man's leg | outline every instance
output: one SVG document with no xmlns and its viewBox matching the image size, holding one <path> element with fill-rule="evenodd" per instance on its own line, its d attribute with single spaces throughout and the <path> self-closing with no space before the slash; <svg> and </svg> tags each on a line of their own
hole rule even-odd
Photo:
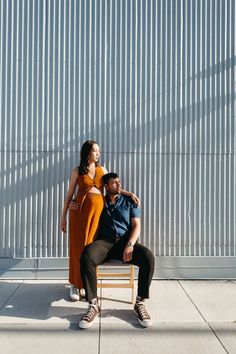
<svg viewBox="0 0 236 354">
<path fill-rule="evenodd" d="M 138 291 L 137 295 L 141 298 L 145 298 L 148 299 L 149 297 L 149 290 L 153 275 L 154 271 L 155 259 L 153 254 L 149 249 L 142 245 L 138 243 L 135 243 L 132 255 L 132 260 L 129 262 L 139 267 L 138 282 Z"/>
<path fill-rule="evenodd" d="M 90 327 L 94 322 L 101 311 L 97 299 L 97 281 L 96 268 L 99 264 L 103 263 L 106 258 L 106 256 L 110 249 L 114 245 L 110 242 L 105 240 L 96 240 L 86 247 L 83 252 L 81 256 L 80 262 L 81 266 L 80 268 L 84 287 L 85 287 L 87 299 L 89 302 L 88 310 L 81 319 L 79 323 L 79 327 L 84 329 Z"/>
<path fill-rule="evenodd" d="M 153 277 L 154 269 L 155 259 L 152 252 L 147 248 L 139 243 L 135 243 L 132 255 L 132 259 L 129 263 L 133 264 L 139 267 L 138 282 L 138 296 L 142 298 L 149 298 L 149 288 Z M 128 240 L 127 238 L 122 239 L 113 246 L 107 255 L 108 258 L 123 260 L 123 252 Z"/>
<path fill-rule="evenodd" d="M 149 290 L 153 275 L 155 262 L 154 257 L 151 251 L 142 245 L 138 243 L 136 243 L 133 250 L 132 259 L 129 263 L 133 264 L 139 267 L 138 284 L 138 292 L 135 305 L 134 310 L 137 315 L 139 323 L 144 327 L 151 327 L 151 318 L 146 309 L 144 304 L 144 300 L 149 297 Z M 107 256 L 115 259 L 123 260 L 123 251 L 128 240 L 125 238 L 122 239 L 114 245 Z"/>
<path fill-rule="evenodd" d="M 136 300 L 134 307 L 134 310 L 137 316 L 139 323 L 144 327 L 151 327 L 151 318 L 145 307 L 145 299 L 149 297 L 149 290 L 154 270 L 154 257 L 151 251 L 145 247 L 138 243 L 134 245 L 134 247 L 132 255 L 132 259 L 129 263 L 139 266 L 138 283 L 138 292 Z"/>
<path fill-rule="evenodd" d="M 80 262 L 81 272 L 82 281 L 85 288 L 87 300 L 90 301 L 93 299 L 97 298 L 97 282 L 96 267 L 104 262 L 109 251 L 114 244 L 106 240 L 100 240 L 96 240 L 92 243 L 90 245 L 86 246 L 81 256 Z"/>
</svg>

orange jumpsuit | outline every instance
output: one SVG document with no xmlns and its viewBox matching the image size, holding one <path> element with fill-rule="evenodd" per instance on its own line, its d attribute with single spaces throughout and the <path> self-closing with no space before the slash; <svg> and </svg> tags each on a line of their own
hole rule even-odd
<svg viewBox="0 0 236 354">
<path fill-rule="evenodd" d="M 96 166 L 96 173 L 93 180 L 88 174 L 78 176 L 78 184 L 79 190 L 76 199 L 78 203 L 79 207 L 76 211 L 70 211 L 69 215 L 69 282 L 80 289 L 83 288 L 80 272 L 80 257 L 85 246 L 93 242 L 95 238 L 99 223 L 99 219 L 104 206 L 102 177 L 104 173 L 101 166 Z M 96 187 L 100 190 L 101 194 L 92 193 L 88 193 L 92 187 Z"/>
</svg>

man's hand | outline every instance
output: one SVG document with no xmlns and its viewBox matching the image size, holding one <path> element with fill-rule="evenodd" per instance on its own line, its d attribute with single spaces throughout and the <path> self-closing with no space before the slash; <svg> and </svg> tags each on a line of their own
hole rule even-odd
<svg viewBox="0 0 236 354">
<path fill-rule="evenodd" d="M 132 260 L 132 258 L 133 246 L 126 246 L 123 253 L 123 260 L 124 262 L 128 262 Z"/>
<path fill-rule="evenodd" d="M 70 211 L 74 211 L 78 209 L 79 208 L 79 204 L 74 200 L 71 200 L 69 204 L 69 206 L 68 206 Z"/>
</svg>

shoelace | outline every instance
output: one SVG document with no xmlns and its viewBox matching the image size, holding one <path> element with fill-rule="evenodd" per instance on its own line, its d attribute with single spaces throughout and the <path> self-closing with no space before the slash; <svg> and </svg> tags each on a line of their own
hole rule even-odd
<svg viewBox="0 0 236 354">
<path fill-rule="evenodd" d="M 141 302 L 136 302 L 137 308 L 141 318 L 142 318 L 142 320 L 148 319 L 149 321 L 150 317 L 149 314 L 148 314 L 144 304 Z"/>
<path fill-rule="evenodd" d="M 97 312 L 97 306 L 93 304 L 90 304 L 88 309 L 86 313 L 83 317 L 83 321 L 84 320 L 86 321 L 91 319 L 93 315 Z"/>
</svg>

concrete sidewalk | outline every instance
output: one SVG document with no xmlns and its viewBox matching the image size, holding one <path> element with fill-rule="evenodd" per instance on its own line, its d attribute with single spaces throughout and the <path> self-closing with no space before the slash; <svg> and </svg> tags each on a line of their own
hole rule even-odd
<svg viewBox="0 0 236 354">
<path fill-rule="evenodd" d="M 176 281 L 156 280 L 152 282 L 150 300 L 146 301 L 146 305 L 151 315 L 153 324 L 151 328 L 144 329 L 138 324 L 136 316 L 130 303 L 130 289 L 99 289 L 102 315 L 90 329 L 84 330 L 79 330 L 78 323 L 82 315 L 87 310 L 87 302 L 69 302 L 68 297 L 67 282 L 58 280 L 36 281 L 25 280 L 20 281 L 0 280 L 0 353 L 5 354 L 55 354 L 79 353 L 84 354 L 143 354 L 155 353 L 166 354 L 207 354 L 236 353 L 236 281 Z"/>
</svg>

